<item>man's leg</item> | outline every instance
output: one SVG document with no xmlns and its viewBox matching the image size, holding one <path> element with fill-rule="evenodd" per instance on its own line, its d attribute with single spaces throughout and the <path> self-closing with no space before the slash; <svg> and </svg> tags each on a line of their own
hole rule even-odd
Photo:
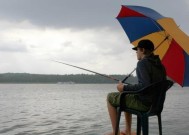
<svg viewBox="0 0 189 135">
<path fill-rule="evenodd" d="M 132 114 L 125 112 L 125 124 L 126 126 L 125 131 L 121 132 L 122 134 L 129 135 L 136 135 L 136 132 L 132 132 L 131 128 L 132 130 Z"/>
<path fill-rule="evenodd" d="M 113 107 L 107 100 L 107 105 L 110 118 L 112 126 L 113 132 L 113 134 L 112 135 L 116 134 L 115 133 L 115 131 L 117 116 L 117 111 L 115 107 Z M 119 133 L 118 132 L 118 134 L 119 134 Z"/>
<path fill-rule="evenodd" d="M 125 117 L 126 131 L 126 135 L 131 135 L 131 131 L 132 121 L 132 114 L 125 112 Z"/>
</svg>

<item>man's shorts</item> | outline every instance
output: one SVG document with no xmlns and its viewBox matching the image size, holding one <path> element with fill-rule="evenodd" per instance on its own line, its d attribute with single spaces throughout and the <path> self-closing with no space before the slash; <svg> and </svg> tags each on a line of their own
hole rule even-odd
<svg viewBox="0 0 189 135">
<path fill-rule="evenodd" d="M 129 108 L 141 111 L 148 111 L 149 109 L 149 107 L 148 107 L 143 104 L 142 103 L 142 102 L 137 99 L 137 95 L 133 94 L 127 94 L 125 98 L 126 106 L 128 108 Z M 120 97 L 121 93 L 119 92 L 111 92 L 113 93 L 109 93 L 107 97 L 107 101 L 114 107 L 119 107 L 120 103 Z"/>
</svg>

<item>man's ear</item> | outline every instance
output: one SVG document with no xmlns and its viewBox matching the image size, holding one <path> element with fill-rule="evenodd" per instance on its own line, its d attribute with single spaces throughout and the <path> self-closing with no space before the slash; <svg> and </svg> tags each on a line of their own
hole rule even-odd
<svg viewBox="0 0 189 135">
<path fill-rule="evenodd" d="M 141 52 L 144 53 L 145 51 L 145 49 L 143 48 L 141 48 Z"/>
</svg>

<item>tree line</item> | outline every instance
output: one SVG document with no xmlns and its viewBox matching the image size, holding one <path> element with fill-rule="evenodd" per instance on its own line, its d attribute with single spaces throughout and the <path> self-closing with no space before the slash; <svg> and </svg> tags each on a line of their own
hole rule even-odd
<svg viewBox="0 0 189 135">
<path fill-rule="evenodd" d="M 20 73 L 2 73 L 4 74 L 0 74 L 0 83 L 69 83 L 86 84 L 95 84 L 100 83 L 98 84 L 105 83 L 118 83 L 115 81 L 110 79 L 94 74 L 77 74 L 59 75 L 52 75 L 38 74 Z M 135 76 L 131 76 L 127 81 L 129 83 L 135 83 L 137 82 L 137 78 Z M 122 80 L 128 75 L 109 75 L 117 79 Z"/>
</svg>

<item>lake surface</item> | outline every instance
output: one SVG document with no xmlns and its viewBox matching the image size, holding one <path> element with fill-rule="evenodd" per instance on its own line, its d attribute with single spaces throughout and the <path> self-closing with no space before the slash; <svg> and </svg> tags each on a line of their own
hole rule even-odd
<svg viewBox="0 0 189 135">
<path fill-rule="evenodd" d="M 117 85 L 113 84 L 71 84 L 73 85 L 65 84 L 62 85 L 58 84 L 0 84 L 0 135 L 103 135 L 106 133 L 111 131 L 111 126 L 106 106 L 106 97 L 107 93 L 115 91 Z M 189 135 L 189 88 L 183 88 L 174 86 L 168 91 L 164 109 L 162 115 L 163 135 Z M 156 117 L 151 117 L 149 121 L 150 123 L 150 135 L 158 135 L 158 126 Z M 120 125 L 121 129 L 124 129 L 124 117 L 122 116 Z M 132 126 L 134 131 L 136 125 L 136 118 L 137 117 L 133 116 L 133 124 Z"/>
</svg>

